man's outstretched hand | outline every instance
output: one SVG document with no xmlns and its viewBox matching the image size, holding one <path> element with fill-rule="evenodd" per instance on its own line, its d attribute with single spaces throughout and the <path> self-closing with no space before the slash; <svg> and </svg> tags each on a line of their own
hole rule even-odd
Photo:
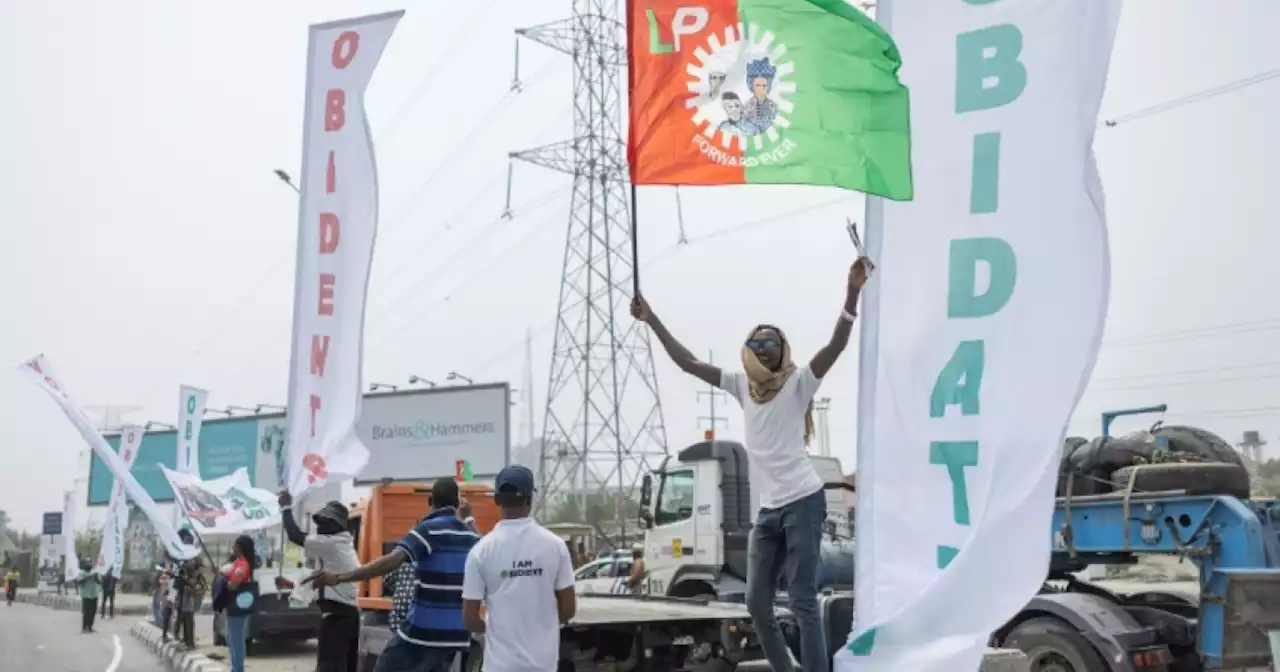
<svg viewBox="0 0 1280 672">
<path fill-rule="evenodd" d="M 875 268 L 874 264 L 866 257 L 864 256 L 857 259 L 850 270 L 848 280 L 848 289 L 850 294 L 855 294 L 860 292 L 868 280 L 871 273 Z"/>
<path fill-rule="evenodd" d="M 332 586 L 340 583 L 338 575 L 335 573 L 320 569 L 315 571 L 300 583 L 305 584 L 310 583 L 315 586 Z"/>
<path fill-rule="evenodd" d="M 631 303 L 631 314 L 636 320 L 647 323 L 651 320 L 653 315 L 649 305 L 645 299 L 641 296 L 636 296 Z"/>
</svg>

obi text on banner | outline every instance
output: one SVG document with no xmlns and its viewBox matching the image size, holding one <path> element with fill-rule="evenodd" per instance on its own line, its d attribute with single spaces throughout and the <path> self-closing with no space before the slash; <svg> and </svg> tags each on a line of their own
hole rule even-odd
<svg viewBox="0 0 1280 672">
<path fill-rule="evenodd" d="M 362 362 L 365 303 L 378 221 L 378 191 L 375 157 L 364 108 L 365 90 L 403 11 L 312 26 L 309 35 L 294 316 L 288 416 L 289 430 L 286 443 L 288 488 L 295 496 L 324 483 L 331 477 L 357 476 L 368 461 L 368 451 L 354 432 L 362 401 Z"/>
<path fill-rule="evenodd" d="M 970 672 L 977 670 L 990 634 L 1022 609 L 1041 587 L 1048 570 L 1054 498 L 1064 431 L 1093 369 L 1101 340 L 1109 295 L 1109 258 L 1102 190 L 1092 148 L 1121 2 L 881 0 L 877 10 L 905 56 L 903 80 L 912 89 L 916 200 L 908 204 L 870 200 L 868 222 L 869 252 L 883 270 L 872 281 L 864 304 L 859 401 L 856 633 L 836 658 L 837 670 L 864 672 Z"/>
</svg>

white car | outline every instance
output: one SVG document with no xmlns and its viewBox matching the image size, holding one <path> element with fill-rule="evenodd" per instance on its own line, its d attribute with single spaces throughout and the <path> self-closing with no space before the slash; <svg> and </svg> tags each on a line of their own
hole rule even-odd
<svg viewBox="0 0 1280 672">
<path fill-rule="evenodd" d="M 629 592 L 625 586 L 625 582 L 632 569 L 633 562 L 630 557 L 606 557 L 591 562 L 580 567 L 575 573 L 575 591 L 579 594 L 612 594 Z"/>
</svg>

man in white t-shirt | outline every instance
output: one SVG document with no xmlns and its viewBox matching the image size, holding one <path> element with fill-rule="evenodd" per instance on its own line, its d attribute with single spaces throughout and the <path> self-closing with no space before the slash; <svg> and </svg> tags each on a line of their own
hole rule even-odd
<svg viewBox="0 0 1280 672">
<path fill-rule="evenodd" d="M 360 621 L 355 584 L 346 583 L 335 585 L 319 585 L 318 606 L 322 613 L 317 650 L 317 672 L 332 672 L 354 670 L 358 664 Z M 341 502 L 331 501 L 312 516 L 316 533 L 307 536 L 299 527 L 293 515 L 291 495 L 286 491 L 279 494 L 284 532 L 291 542 L 302 547 L 308 555 L 317 559 L 324 570 L 331 573 L 347 572 L 361 566 L 354 546 L 354 537 L 348 530 L 349 511 Z M 289 588 L 290 581 L 277 577 L 277 588 Z"/>
<path fill-rule="evenodd" d="M 849 342 L 859 296 L 873 265 L 865 258 L 858 258 L 849 271 L 845 303 L 830 340 L 814 356 L 807 366 L 798 367 L 792 362 L 790 346 L 779 328 L 764 324 L 753 329 L 742 349 L 743 371 L 726 371 L 699 360 L 672 336 L 641 296 L 632 301 L 632 315 L 650 327 L 681 370 L 720 388 L 738 400 L 744 410 L 745 440 L 752 486 L 758 492 L 760 509 L 749 540 L 746 601 L 767 660 L 775 672 L 792 672 L 794 668 L 774 613 L 774 598 L 780 578 L 785 578 L 790 608 L 798 621 L 801 643 L 801 661 L 805 672 L 825 672 L 831 668 L 817 602 L 823 524 L 826 516 L 824 484 L 805 451 L 813 432 L 812 401 L 821 383 Z"/>
<path fill-rule="evenodd" d="M 495 501 L 501 509 L 502 519 L 471 551 L 466 561 L 463 586 L 463 621 L 470 631 L 484 636 L 484 672 L 556 672 L 560 657 L 560 627 L 574 617 L 576 609 L 572 560 L 564 541 L 529 517 L 534 490 L 534 474 L 525 466 L 511 465 L 501 471 L 495 481 Z M 480 613 L 482 601 L 487 612 L 483 618 Z"/>
</svg>

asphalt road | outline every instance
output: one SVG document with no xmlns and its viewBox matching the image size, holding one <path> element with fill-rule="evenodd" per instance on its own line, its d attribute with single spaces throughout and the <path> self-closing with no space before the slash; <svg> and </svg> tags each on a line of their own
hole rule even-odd
<svg viewBox="0 0 1280 672">
<path fill-rule="evenodd" d="M 0 670 L 54 672 L 166 672 L 157 657 L 128 633 L 138 617 L 119 617 L 97 622 L 94 633 L 80 634 L 80 613 L 24 604 L 0 605 Z"/>
</svg>

